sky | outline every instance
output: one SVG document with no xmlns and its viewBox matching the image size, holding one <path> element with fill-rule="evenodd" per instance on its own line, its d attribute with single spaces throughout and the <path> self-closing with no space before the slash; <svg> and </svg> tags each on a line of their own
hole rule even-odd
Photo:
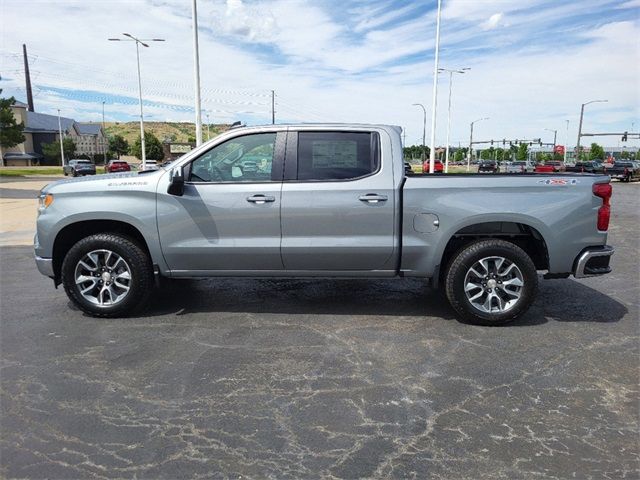
<svg viewBox="0 0 640 480">
<path fill-rule="evenodd" d="M 422 143 L 423 111 L 414 103 L 423 103 L 427 111 L 426 138 L 430 140 L 437 1 L 389 0 L 198 0 L 203 122 L 226 123 L 238 120 L 250 125 L 271 123 L 271 90 L 275 91 L 276 122 L 353 122 L 401 125 L 405 130 L 407 145 Z M 547 0 L 442 0 L 440 67 L 471 70 L 452 76 L 451 145 L 468 144 L 471 121 L 489 116 L 474 126 L 474 139 L 533 139 L 551 142 L 557 129 L 557 144 L 575 145 L 581 104 L 598 98 L 609 101 L 585 106 L 583 132 L 619 132 L 640 130 L 640 0 L 599 0 L 569 1 Z M 190 0 L 0 0 L 0 84 L 3 94 L 26 102 L 22 44 L 27 43 L 36 112 L 61 114 L 79 121 L 101 121 L 104 100 L 106 121 L 137 121 L 139 116 L 135 45 L 131 42 L 108 42 L 126 32 L 142 38 L 163 38 L 166 42 L 154 42 L 140 52 L 145 118 L 150 121 L 194 121 L 193 38 Z M 438 75 L 436 144 L 446 143 L 449 74 Z M 605 146 L 624 146 L 619 137 L 593 137 Z M 625 145 L 636 148 L 640 142 L 631 140 Z"/>
</svg>

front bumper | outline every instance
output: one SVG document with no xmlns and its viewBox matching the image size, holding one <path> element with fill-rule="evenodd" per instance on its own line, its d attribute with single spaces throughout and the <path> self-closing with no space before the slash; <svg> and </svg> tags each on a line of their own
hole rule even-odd
<svg viewBox="0 0 640 480">
<path fill-rule="evenodd" d="M 37 267 L 40 273 L 50 278 L 54 278 L 53 261 L 51 258 L 43 258 L 36 255 L 35 259 Z"/>
<path fill-rule="evenodd" d="M 607 245 L 603 246 L 586 248 L 576 259 L 573 273 L 576 278 L 581 278 L 606 274 L 611 272 L 610 261 L 611 257 L 615 252 L 613 247 Z"/>
</svg>

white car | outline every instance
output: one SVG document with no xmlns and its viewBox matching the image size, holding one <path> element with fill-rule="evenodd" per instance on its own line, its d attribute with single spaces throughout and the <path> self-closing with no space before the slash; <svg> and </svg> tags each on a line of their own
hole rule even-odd
<svg viewBox="0 0 640 480">
<path fill-rule="evenodd" d="M 146 160 L 145 164 L 140 164 L 139 171 L 152 171 L 157 170 L 160 168 L 159 167 L 156 160 Z"/>
</svg>

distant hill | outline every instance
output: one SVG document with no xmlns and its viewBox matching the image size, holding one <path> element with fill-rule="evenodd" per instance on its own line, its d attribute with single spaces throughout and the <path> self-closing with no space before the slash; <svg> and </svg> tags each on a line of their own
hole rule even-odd
<svg viewBox="0 0 640 480">
<path fill-rule="evenodd" d="M 146 132 L 152 132 L 162 143 L 166 140 L 173 142 L 188 142 L 190 138 L 195 139 L 195 124 L 187 122 L 161 122 L 145 121 L 144 126 Z M 140 135 L 140 129 L 139 122 L 105 122 L 105 129 L 108 136 L 120 135 L 126 139 L 131 146 Z M 212 138 L 219 133 L 227 130 L 230 125 L 222 124 L 210 124 L 209 129 L 210 137 Z M 207 141 L 207 126 L 203 124 L 203 140 Z"/>
</svg>

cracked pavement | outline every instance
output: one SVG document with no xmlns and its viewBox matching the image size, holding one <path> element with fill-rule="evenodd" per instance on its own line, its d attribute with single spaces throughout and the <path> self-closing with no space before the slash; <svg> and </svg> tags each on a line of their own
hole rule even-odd
<svg viewBox="0 0 640 480">
<path fill-rule="evenodd" d="M 477 327 L 458 322 L 444 300 L 418 280 L 296 280 L 216 279 L 177 282 L 154 296 L 152 309 L 134 319 L 97 320 L 72 309 L 64 293 L 36 271 L 30 247 L 0 247 L 1 477 L 9 478 L 414 478 L 418 479 L 639 478 L 640 281 L 638 271 L 639 185 L 615 183 L 609 243 L 615 246 L 614 273 L 601 278 L 542 281 L 537 302 L 521 320 L 505 328 Z"/>
</svg>

